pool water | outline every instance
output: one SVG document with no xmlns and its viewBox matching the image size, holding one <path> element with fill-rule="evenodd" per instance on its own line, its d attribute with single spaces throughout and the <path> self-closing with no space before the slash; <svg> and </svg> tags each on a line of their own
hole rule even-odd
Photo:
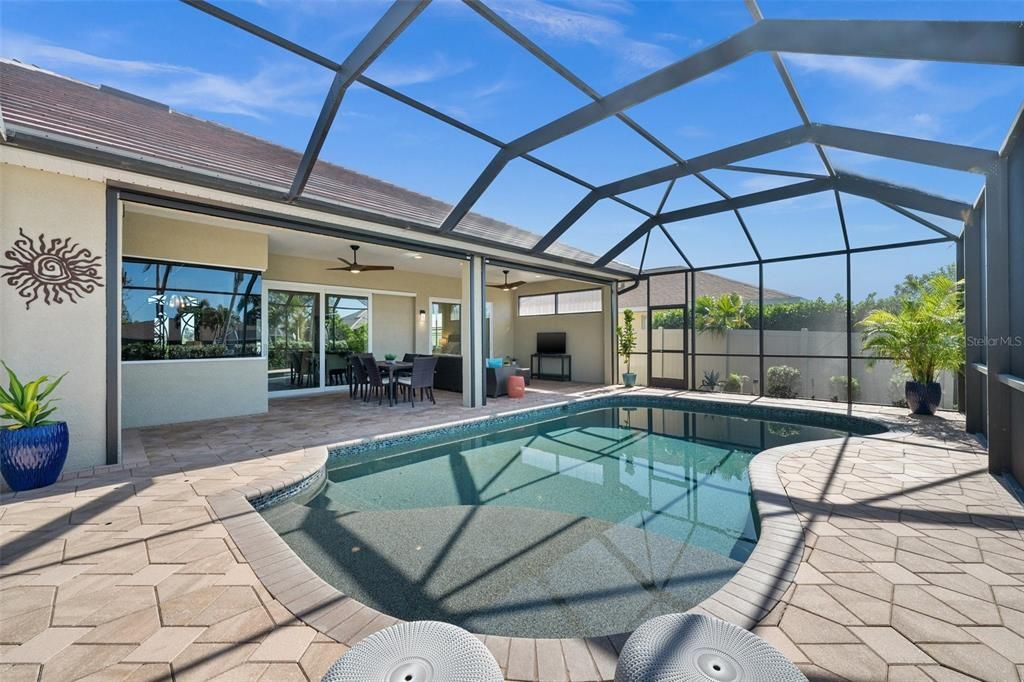
<svg viewBox="0 0 1024 682">
<path fill-rule="evenodd" d="M 655 615 L 686 610 L 713 593 L 737 571 L 757 543 L 757 525 L 746 467 L 756 452 L 782 444 L 847 435 L 827 428 L 653 407 L 611 407 L 591 410 L 482 435 L 419 447 L 407 445 L 332 465 L 326 487 L 311 500 L 287 502 L 263 511 L 266 519 L 313 570 L 344 593 L 400 619 L 443 619 L 479 633 L 529 637 L 582 637 L 627 632 Z"/>
</svg>

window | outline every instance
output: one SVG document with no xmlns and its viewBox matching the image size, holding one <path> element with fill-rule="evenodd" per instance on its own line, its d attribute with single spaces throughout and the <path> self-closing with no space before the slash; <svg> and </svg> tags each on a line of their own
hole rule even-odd
<svg viewBox="0 0 1024 682">
<path fill-rule="evenodd" d="M 556 295 L 556 302 L 557 314 L 565 314 L 591 312 L 601 312 L 602 297 L 601 290 L 597 289 L 591 290 L 577 291 L 560 293 Z"/>
<path fill-rule="evenodd" d="M 562 292 L 547 294 L 519 296 L 518 301 L 519 316 L 529 316 L 602 312 L 602 293 L 600 289 Z"/>
<path fill-rule="evenodd" d="M 433 353 L 457 355 L 461 353 L 461 305 L 457 303 L 443 302 L 431 302 L 431 347 Z"/>
<path fill-rule="evenodd" d="M 359 353 L 366 352 L 368 348 L 368 308 L 369 302 L 367 297 L 326 294 L 326 351 L 330 353 L 349 351 Z"/>
<path fill-rule="evenodd" d="M 232 357 L 258 357 L 261 353 L 261 274 L 255 272 L 130 259 L 124 259 L 122 276 L 122 361 Z"/>
<path fill-rule="evenodd" d="M 551 315 L 556 313 L 556 294 L 542 294 L 544 295 L 522 296 L 518 297 L 519 315 L 522 316 Z"/>
</svg>

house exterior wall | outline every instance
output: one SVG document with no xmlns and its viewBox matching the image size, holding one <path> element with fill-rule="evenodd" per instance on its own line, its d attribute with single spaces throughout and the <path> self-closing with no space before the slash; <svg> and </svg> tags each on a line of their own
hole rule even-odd
<svg viewBox="0 0 1024 682">
<path fill-rule="evenodd" d="M 458 300 L 461 296 L 461 279 L 401 270 L 353 274 L 342 271 L 329 271 L 325 268 L 336 266 L 336 262 L 270 253 L 266 279 L 273 281 L 284 281 L 362 289 L 410 293 L 415 295 L 415 304 L 407 323 L 415 334 L 414 349 L 416 353 L 431 354 L 429 322 L 430 298 Z M 512 296 L 508 293 L 488 289 L 488 301 L 494 303 L 494 353 L 502 356 L 511 354 L 513 349 L 512 318 Z M 406 345 L 397 353 L 402 354 L 413 351 L 413 345 Z M 402 341 L 407 337 L 404 323 L 399 329 Z M 426 320 L 419 320 L 419 310 L 427 311 Z M 378 350 L 376 337 L 373 350 L 378 354 L 391 351 Z"/>
<path fill-rule="evenodd" d="M 268 239 L 265 233 L 211 226 L 189 221 L 136 213 L 132 213 L 125 217 L 122 238 L 122 256 L 159 259 L 191 264 L 212 265 L 262 271 L 267 270 L 268 250 Z"/>
<path fill-rule="evenodd" d="M 123 429 L 266 412 L 268 403 L 266 379 L 267 363 L 265 358 L 219 358 L 121 362 L 121 416 Z M 122 256 L 263 271 L 267 268 L 267 234 L 132 212 L 124 216 L 122 232 Z"/>
<path fill-rule="evenodd" d="M 165 424 L 261 413 L 267 411 L 267 362 L 265 358 L 224 358 L 214 359 L 151 361 L 122 363 L 122 423 L 125 428 L 135 428 Z"/>
<path fill-rule="evenodd" d="M 374 294 L 371 323 L 374 331 L 372 350 L 379 359 L 390 353 L 401 359 L 405 353 L 412 352 L 415 346 L 416 324 L 415 297 Z"/>
<path fill-rule="evenodd" d="M 0 356 L 25 382 L 45 374 L 53 376 L 69 372 L 53 396 L 61 398 L 54 418 L 67 421 L 70 433 L 70 447 L 65 470 L 70 471 L 103 464 L 106 460 L 106 288 L 98 288 L 73 303 L 47 304 L 41 297 L 26 310 L 26 300 L 5 280 L 0 280 Z M 47 240 L 69 238 L 100 258 L 98 273 L 104 279 L 106 236 L 105 186 L 101 183 L 4 164 L 0 164 L 0 186 L 3 190 L 0 205 L 0 254 L 13 248 L 21 230 L 38 245 L 39 234 L 44 234 Z M 0 266 L 13 264 L 7 257 L 1 257 Z"/>
<path fill-rule="evenodd" d="M 573 370 L 572 377 L 574 381 L 593 383 L 606 383 L 611 354 L 609 298 L 605 293 L 601 312 L 554 315 L 518 316 L 518 300 L 513 301 L 514 313 L 514 356 L 522 366 L 528 366 L 531 354 L 536 353 L 536 333 L 541 332 L 565 332 L 567 336 L 567 353 L 572 355 Z M 599 286 L 576 281 L 560 280 L 547 280 L 524 285 L 515 291 L 515 299 L 521 296 L 594 288 Z M 557 370 L 545 365 L 546 371 Z"/>
<path fill-rule="evenodd" d="M 19 225 L 52 236 L 68 236 L 101 257 L 105 267 L 107 186 L 111 183 L 169 196 L 310 221 L 404 239 L 405 231 L 359 219 L 340 218 L 315 211 L 91 163 L 0 145 L 0 254 L 12 246 Z M 0 283 L 0 356 L 25 377 L 71 369 L 61 388 L 61 416 L 70 423 L 72 439 L 68 471 L 105 463 L 107 419 L 106 379 L 107 351 L 106 289 L 98 289 L 73 305 L 23 307 L 25 302 L 4 283 Z M 115 408 L 116 424 L 123 428 L 212 417 L 266 411 L 266 365 L 264 359 L 227 359 L 155 364 L 115 362 L 123 393 Z M 205 218 L 192 222 L 133 212 L 125 219 L 136 227 L 122 243 L 134 256 L 257 269 L 267 268 L 266 278 L 350 286 L 354 283 L 325 277 L 326 261 L 310 261 L 322 269 L 316 274 L 297 275 L 285 258 L 266 253 L 265 236 L 256 231 L 232 230 L 230 250 Z M 396 271 L 375 283 L 369 273 L 360 274 L 361 287 L 415 293 L 412 315 L 416 352 L 429 352 L 429 319 L 419 320 L 418 310 L 428 310 L 430 297 L 460 299 L 460 279 Z M 516 355 L 515 295 L 490 289 L 486 293 L 494 308 L 492 356 Z M 611 340 L 604 327 L 592 326 L 604 340 L 604 348 L 594 351 L 595 359 L 610 353 Z M 219 396 L 216 410 L 193 396 Z M 457 241 L 436 237 L 431 240 L 439 246 L 461 247 Z M 503 256 L 499 248 L 481 247 L 482 254 Z M 601 372 L 590 371 L 588 380 L 602 381 Z M 236 385 L 237 391 L 224 392 L 223 385 Z M 57 336 L 53 331 L 67 329 L 74 332 Z"/>
<path fill-rule="evenodd" d="M 267 234 L 132 212 L 124 220 L 124 255 L 218 266 L 263 270 L 265 280 L 340 287 L 368 291 L 372 296 L 372 351 L 380 357 L 390 352 L 400 356 L 408 352 L 429 353 L 429 318 L 420 321 L 418 310 L 429 311 L 429 298 L 459 298 L 461 291 L 460 279 L 405 271 L 365 272 L 357 275 L 325 269 L 336 264 L 331 261 L 268 253 Z M 122 427 L 129 428 L 259 413 L 267 411 L 269 397 L 266 389 L 267 363 L 265 358 L 122 362 Z M 502 356 L 513 352 L 512 298 L 507 292 L 494 291 L 487 294 L 494 306 L 494 352 Z"/>
</svg>

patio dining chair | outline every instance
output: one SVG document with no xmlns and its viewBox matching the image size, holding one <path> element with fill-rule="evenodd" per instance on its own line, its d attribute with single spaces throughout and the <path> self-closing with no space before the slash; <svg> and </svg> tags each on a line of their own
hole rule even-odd
<svg viewBox="0 0 1024 682">
<path fill-rule="evenodd" d="M 412 373 L 398 378 L 398 385 L 414 407 L 416 389 L 419 389 L 421 403 L 424 398 L 424 391 L 428 395 L 432 404 L 436 404 L 433 392 L 434 379 L 437 361 L 437 355 L 427 357 L 414 357 Z"/>
<path fill-rule="evenodd" d="M 377 395 L 378 399 L 378 405 L 381 405 L 386 391 L 390 392 L 391 388 L 390 383 L 390 377 L 382 375 L 374 357 L 371 355 L 368 357 L 363 357 L 362 361 L 367 380 L 365 386 L 365 394 L 363 397 L 364 402 L 368 402 L 373 395 Z"/>
<path fill-rule="evenodd" d="M 349 356 L 349 382 L 350 398 L 355 399 L 357 396 L 364 397 L 367 381 L 367 376 L 363 361 L 364 354 L 359 354 L 353 354 Z"/>
</svg>

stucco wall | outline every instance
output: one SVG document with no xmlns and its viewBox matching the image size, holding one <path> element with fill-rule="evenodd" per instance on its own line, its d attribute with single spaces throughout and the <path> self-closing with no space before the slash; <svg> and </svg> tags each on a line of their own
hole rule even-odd
<svg viewBox="0 0 1024 682">
<path fill-rule="evenodd" d="M 267 364 L 264 358 L 241 358 L 237 359 L 223 359 L 122 363 L 122 423 L 124 428 L 130 428 L 258 413 L 267 411 Z"/>
<path fill-rule="evenodd" d="M 531 355 L 536 351 L 536 336 L 538 332 L 565 332 L 567 336 L 567 353 L 572 355 L 573 370 L 571 379 L 582 382 L 605 383 L 606 364 L 610 363 L 610 326 L 607 297 L 603 297 L 603 312 L 522 317 L 518 315 L 518 302 L 514 301 L 514 354 L 521 365 L 528 367 Z M 516 297 L 521 296 L 591 288 L 588 284 L 565 280 L 547 280 L 525 285 L 516 290 Z M 558 372 L 557 362 L 548 360 L 544 372 Z"/>
<path fill-rule="evenodd" d="M 219 227 L 139 213 L 131 213 L 125 216 L 122 235 L 122 256 L 150 258 L 196 264 L 213 265 L 263 271 L 267 268 L 268 250 L 268 237 L 263 233 Z"/>
<path fill-rule="evenodd" d="M 69 372 L 55 394 L 61 399 L 54 417 L 68 423 L 71 439 L 66 471 L 105 464 L 106 377 L 106 288 L 97 288 L 76 302 L 48 305 L 40 298 L 26 310 L 26 301 L 4 280 L 0 280 L 0 357 L 17 372 L 22 380 L 31 380 L 43 374 L 56 375 Z M 100 183 L 3 164 L 0 168 L 0 254 L 12 248 L 21 228 L 37 242 L 41 232 L 48 240 L 68 237 L 101 258 L 99 274 L 104 278 L 105 256 L 105 187 Z M 0 258 L 0 264 L 11 265 L 8 259 Z"/>
<path fill-rule="evenodd" d="M 407 296 L 401 296 L 374 294 L 372 298 L 372 327 L 373 331 L 372 350 L 377 357 L 382 357 L 389 353 L 395 354 L 399 359 L 406 353 L 413 352 L 415 344 L 415 298 Z"/>
</svg>

